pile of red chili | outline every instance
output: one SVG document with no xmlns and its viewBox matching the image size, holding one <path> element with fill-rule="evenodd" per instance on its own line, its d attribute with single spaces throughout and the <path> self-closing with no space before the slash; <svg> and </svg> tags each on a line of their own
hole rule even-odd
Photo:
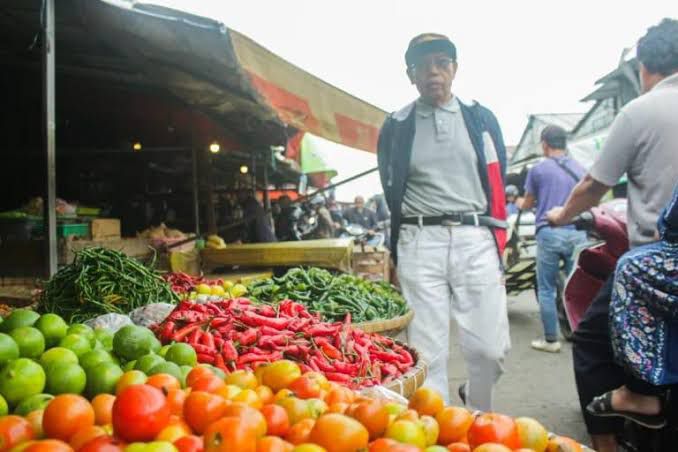
<svg viewBox="0 0 678 452">
<path fill-rule="evenodd" d="M 223 285 L 223 280 L 209 280 L 201 276 L 193 276 L 183 272 L 169 272 L 164 275 L 165 279 L 170 286 L 173 292 L 180 294 L 191 292 L 198 284 L 204 283 L 211 286 L 214 285 Z"/>
<path fill-rule="evenodd" d="M 351 327 L 349 315 L 344 322 L 329 323 L 321 322 L 318 316 L 310 314 L 303 305 L 290 300 L 283 301 L 275 307 L 267 305 L 255 305 L 249 299 L 240 298 L 202 304 L 184 301 L 161 323 L 153 328 L 162 343 L 184 342 L 193 346 L 197 353 L 199 362 L 212 364 L 226 371 L 248 368 L 253 369 L 259 364 L 284 359 L 290 359 L 298 362 L 303 371 L 318 371 L 324 373 L 329 380 L 343 383 L 353 388 L 364 387 L 387 383 L 403 374 L 414 365 L 413 357 L 407 349 L 390 338 L 375 334 L 369 334 Z"/>
</svg>

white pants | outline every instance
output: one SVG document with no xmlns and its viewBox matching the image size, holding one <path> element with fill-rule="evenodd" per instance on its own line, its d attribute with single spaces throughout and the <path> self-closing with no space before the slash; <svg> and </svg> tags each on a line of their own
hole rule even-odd
<svg viewBox="0 0 678 452">
<path fill-rule="evenodd" d="M 402 225 L 398 244 L 398 275 L 404 296 L 416 313 L 408 329 L 408 340 L 422 355 L 429 365 L 426 385 L 439 391 L 450 403 L 448 374 L 450 317 L 454 318 L 458 325 L 460 342 L 469 378 L 466 388 L 467 406 L 484 411 L 491 411 L 493 387 L 503 372 L 503 360 L 510 347 L 509 325 L 507 314 L 506 293 L 494 239 L 488 228 L 471 226 L 428 226 Z"/>
</svg>

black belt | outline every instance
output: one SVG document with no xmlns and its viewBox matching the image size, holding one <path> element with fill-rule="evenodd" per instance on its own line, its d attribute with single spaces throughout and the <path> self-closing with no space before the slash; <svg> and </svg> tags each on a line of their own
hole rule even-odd
<svg viewBox="0 0 678 452">
<path fill-rule="evenodd" d="M 506 222 L 489 216 L 470 213 L 456 213 L 439 216 L 427 217 L 406 217 L 402 219 L 401 224 L 429 226 L 456 226 L 465 225 L 490 227 L 506 229 L 508 224 Z"/>
</svg>

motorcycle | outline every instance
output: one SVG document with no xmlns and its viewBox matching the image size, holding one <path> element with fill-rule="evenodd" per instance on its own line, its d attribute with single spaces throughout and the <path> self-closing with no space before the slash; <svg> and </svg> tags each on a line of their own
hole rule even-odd
<svg viewBox="0 0 678 452">
<path fill-rule="evenodd" d="M 617 261 L 630 248 L 626 227 L 626 200 L 619 199 L 609 202 L 580 215 L 573 222 L 576 228 L 587 232 L 593 243 L 577 252 L 575 268 L 566 281 L 563 293 L 563 305 L 571 330 L 575 331 L 589 306 L 604 283 L 615 270 Z M 629 421 L 625 422 L 625 428 L 618 438 L 619 444 L 630 452 L 654 452 L 675 450 L 675 445 L 678 441 L 678 405 L 672 400 L 676 389 L 670 388 L 668 394 L 668 401 L 666 405 L 668 420 L 668 426 L 658 430 L 651 430 Z"/>
<path fill-rule="evenodd" d="M 383 232 L 371 231 L 359 224 L 347 224 L 342 227 L 342 231 L 339 237 L 348 238 L 353 238 L 355 244 L 361 245 L 363 247 L 368 246 L 375 247 L 380 247 L 384 245 L 385 241 L 385 235 Z"/>
</svg>

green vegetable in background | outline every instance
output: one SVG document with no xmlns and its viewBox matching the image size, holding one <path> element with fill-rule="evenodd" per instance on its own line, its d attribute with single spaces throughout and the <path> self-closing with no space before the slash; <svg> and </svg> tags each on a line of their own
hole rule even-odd
<svg viewBox="0 0 678 452">
<path fill-rule="evenodd" d="M 397 317 L 407 313 L 408 308 L 402 295 L 386 282 L 371 282 L 349 274 L 335 275 L 326 270 L 318 268 L 292 268 L 284 276 L 255 281 L 249 285 L 249 294 L 253 300 L 264 303 L 272 304 L 285 299 L 291 299 L 305 305 L 309 310 L 320 314 L 324 321 L 342 321 L 348 312 L 352 315 L 352 321 L 356 323 Z"/>
<path fill-rule="evenodd" d="M 47 283 L 41 295 L 39 309 L 43 312 L 54 312 L 70 322 L 80 322 L 99 315 L 109 313 L 127 314 L 136 308 L 152 303 L 161 302 L 176 303 L 179 297 L 171 291 L 170 287 L 152 267 L 148 267 L 119 251 L 97 247 L 93 247 L 77 252 L 73 263 L 62 268 Z"/>
</svg>

